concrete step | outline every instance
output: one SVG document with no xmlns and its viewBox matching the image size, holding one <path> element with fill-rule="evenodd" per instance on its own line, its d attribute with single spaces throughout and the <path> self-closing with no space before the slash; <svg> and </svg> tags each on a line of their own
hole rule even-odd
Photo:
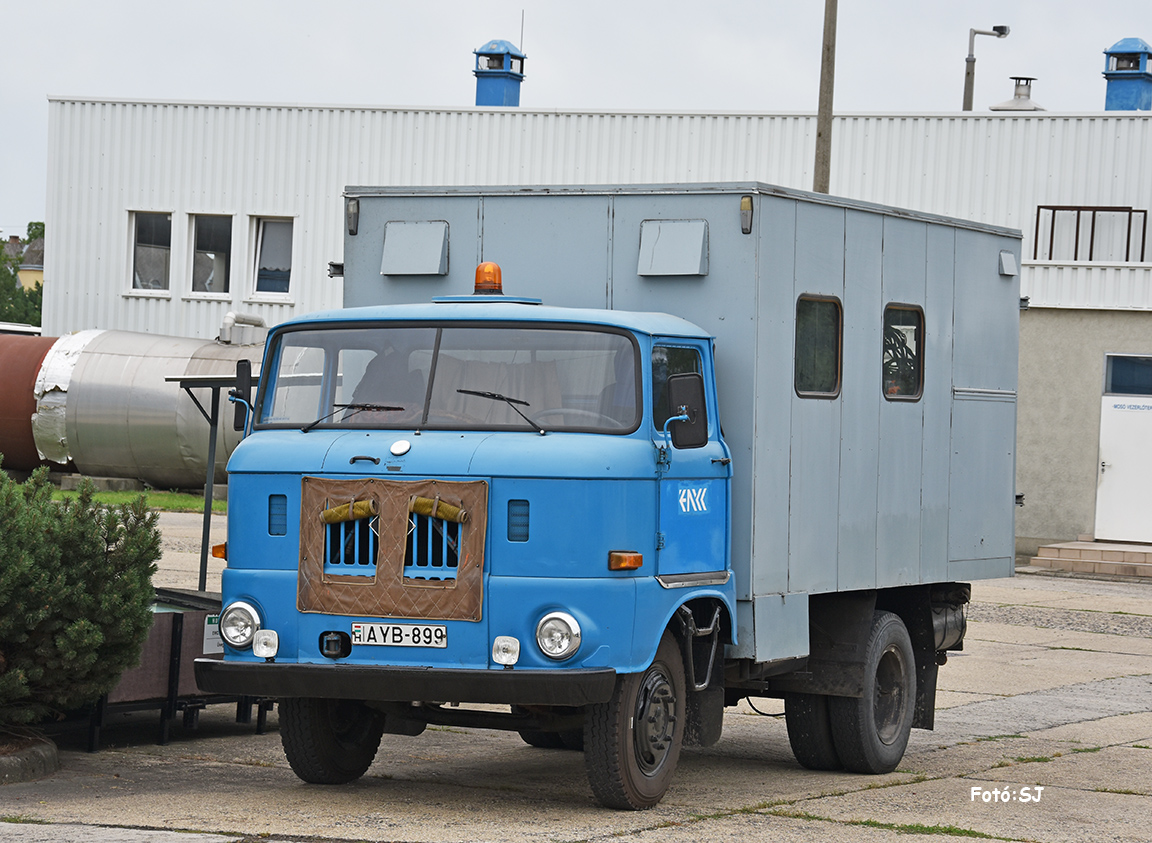
<svg viewBox="0 0 1152 843">
<path fill-rule="evenodd" d="M 1033 566 L 1063 571 L 1120 576 L 1152 577 L 1152 545 L 1116 543 L 1097 541 L 1077 541 L 1047 545 L 1039 548 L 1037 556 L 1032 559 Z"/>
</svg>

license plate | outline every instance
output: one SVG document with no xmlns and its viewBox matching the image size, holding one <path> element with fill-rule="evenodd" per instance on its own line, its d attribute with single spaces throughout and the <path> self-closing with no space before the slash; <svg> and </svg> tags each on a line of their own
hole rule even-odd
<svg viewBox="0 0 1152 843">
<path fill-rule="evenodd" d="M 352 623 L 351 628 L 352 644 L 358 645 L 395 646 L 447 648 L 447 628 L 443 625 L 390 624 L 372 623 Z"/>
</svg>

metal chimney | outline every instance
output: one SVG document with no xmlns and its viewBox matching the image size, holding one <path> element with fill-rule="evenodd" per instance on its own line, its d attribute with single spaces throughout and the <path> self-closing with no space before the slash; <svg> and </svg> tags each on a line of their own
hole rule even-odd
<svg viewBox="0 0 1152 843">
<path fill-rule="evenodd" d="M 1152 110 L 1152 46 L 1138 38 L 1125 38 L 1106 50 L 1106 66 L 1103 74 L 1107 81 L 1105 110 Z"/>
<path fill-rule="evenodd" d="M 520 87 L 524 77 L 524 68 L 525 54 L 510 42 L 502 40 L 492 40 L 474 51 L 476 58 L 474 73 L 477 80 L 475 105 L 480 106 L 519 107 Z"/>
<path fill-rule="evenodd" d="M 1037 78 L 1024 76 L 1011 77 L 1016 85 L 1013 99 L 989 107 L 993 111 L 1046 111 L 1031 99 L 1031 83 Z"/>
</svg>

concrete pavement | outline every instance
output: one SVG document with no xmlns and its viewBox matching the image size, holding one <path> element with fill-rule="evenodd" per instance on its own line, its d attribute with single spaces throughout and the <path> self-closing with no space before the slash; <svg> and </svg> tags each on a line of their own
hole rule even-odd
<svg viewBox="0 0 1152 843">
<path fill-rule="evenodd" d="M 154 746 L 155 712 L 137 712 L 104 729 L 105 750 L 84 754 L 80 736 L 60 738 L 61 772 L 40 781 L 0 787 L 0 816 L 22 821 L 0 825 L 0 841 L 121 840 L 136 843 L 218 843 L 225 840 L 399 841 L 746 841 L 750 840 L 911 841 L 975 835 L 1019 841 L 1152 841 L 1152 586 L 1032 575 L 1011 579 L 974 583 L 967 646 L 941 670 L 936 731 L 914 731 L 902 767 L 892 774 L 874 777 L 805 771 L 792 758 L 782 717 L 758 715 L 745 703 L 727 713 L 724 738 L 714 748 L 684 750 L 673 786 L 660 806 L 640 814 L 608 811 L 595 804 L 578 753 L 530 748 L 514 734 L 432 726 L 420 737 L 386 736 L 369 774 L 351 786 L 307 786 L 291 774 L 280 747 L 274 714 L 267 735 L 234 722 L 231 706 L 210 706 L 195 733 L 175 727 L 169 747 Z M 187 577 L 187 557 L 166 554 L 160 577 Z M 782 712 L 780 702 L 764 699 L 755 705 L 772 716 Z"/>
</svg>

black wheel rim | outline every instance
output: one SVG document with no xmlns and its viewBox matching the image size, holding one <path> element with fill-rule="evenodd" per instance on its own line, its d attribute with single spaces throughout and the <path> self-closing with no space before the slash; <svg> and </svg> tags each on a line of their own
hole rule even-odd
<svg viewBox="0 0 1152 843">
<path fill-rule="evenodd" d="M 343 745 L 355 747 L 364 743 L 370 730 L 371 719 L 361 704 L 345 700 L 334 700 L 328 702 L 328 721 L 334 738 Z"/>
<path fill-rule="evenodd" d="M 648 777 L 656 774 L 663 766 L 672 750 L 676 724 L 676 700 L 673 685 L 662 665 L 653 665 L 643 678 L 637 697 L 634 718 L 633 738 L 636 761 L 641 772 Z"/>
<path fill-rule="evenodd" d="M 874 700 L 874 717 L 878 739 L 887 746 L 893 744 L 902 732 L 902 725 L 908 703 L 906 696 L 906 684 L 907 666 L 902 652 L 896 646 L 890 646 L 883 653 L 877 665 Z"/>
</svg>

